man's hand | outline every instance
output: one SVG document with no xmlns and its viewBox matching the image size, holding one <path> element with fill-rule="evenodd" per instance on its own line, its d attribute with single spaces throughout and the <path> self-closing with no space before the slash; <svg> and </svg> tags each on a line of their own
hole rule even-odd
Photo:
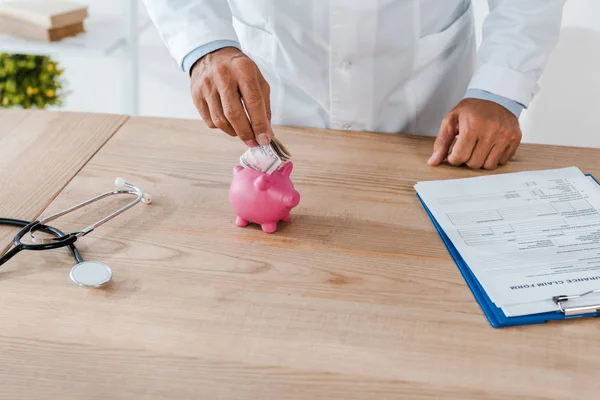
<svg viewBox="0 0 600 400">
<path fill-rule="evenodd" d="M 522 136 L 518 120 L 510 111 L 500 105 L 490 101 L 477 99 L 463 99 L 444 119 L 434 145 L 434 151 L 429 161 L 429 165 L 437 165 L 447 158 L 449 164 L 456 166 L 464 164 L 473 169 L 495 169 L 499 165 L 504 165 L 511 159 L 520 144 Z"/>
<path fill-rule="evenodd" d="M 208 54 L 195 63 L 191 71 L 191 90 L 194 103 L 202 118 L 210 128 L 218 128 L 232 136 L 237 136 L 248 146 L 253 147 L 259 144 L 267 145 L 274 135 L 270 125 L 271 112 L 270 107 L 270 90 L 269 86 L 256 65 L 252 60 L 236 48 L 227 47 Z"/>
</svg>

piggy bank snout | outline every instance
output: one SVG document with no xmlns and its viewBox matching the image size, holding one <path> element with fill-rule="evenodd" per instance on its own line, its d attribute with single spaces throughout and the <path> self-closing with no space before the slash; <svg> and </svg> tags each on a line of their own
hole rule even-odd
<svg viewBox="0 0 600 400">
<path fill-rule="evenodd" d="M 298 191 L 294 190 L 291 193 L 284 196 L 283 201 L 285 206 L 290 209 L 295 207 L 299 204 L 300 200 L 300 196 Z"/>
</svg>

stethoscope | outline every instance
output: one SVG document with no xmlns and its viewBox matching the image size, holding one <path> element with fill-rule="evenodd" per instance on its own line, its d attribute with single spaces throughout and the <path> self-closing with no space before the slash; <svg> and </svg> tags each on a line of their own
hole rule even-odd
<svg viewBox="0 0 600 400">
<path fill-rule="evenodd" d="M 0 258 L 0 265 L 2 265 L 21 251 L 26 250 L 40 251 L 68 247 L 76 262 L 70 273 L 71 280 L 79 285 L 89 287 L 102 287 L 112 280 L 112 271 L 106 264 L 95 261 L 84 261 L 80 253 L 74 244 L 79 238 L 88 234 L 98 227 L 121 214 L 139 202 L 150 204 L 152 200 L 150 194 L 143 192 L 140 188 L 128 183 L 122 178 L 116 178 L 115 183 L 117 189 L 102 194 L 69 208 L 37 221 L 28 221 L 5 218 L 0 218 L 0 225 L 8 225 L 22 228 L 13 239 L 13 247 Z M 106 217 L 82 230 L 66 234 L 55 228 L 45 224 L 74 211 L 110 196 L 123 194 L 134 195 L 135 199 Z M 36 238 L 33 234 L 37 231 L 47 233 L 56 237 L 50 239 Z M 25 235 L 29 235 L 34 243 L 31 244 L 21 242 Z"/>
</svg>

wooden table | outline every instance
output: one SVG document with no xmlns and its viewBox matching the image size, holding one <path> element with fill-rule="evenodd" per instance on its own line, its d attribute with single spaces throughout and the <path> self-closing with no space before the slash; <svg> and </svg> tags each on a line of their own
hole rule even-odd
<svg viewBox="0 0 600 400">
<path fill-rule="evenodd" d="M 413 188 L 415 181 L 472 176 L 487 172 L 425 165 L 432 146 L 431 138 L 286 128 L 275 130 L 294 155 L 293 181 L 303 197 L 289 224 L 281 225 L 278 232 L 269 236 L 256 227 L 237 228 L 227 200 L 232 171 L 243 148 L 241 142 L 205 128 L 201 121 L 36 112 L 0 112 L 0 209 L 2 216 L 29 218 L 57 211 L 111 188 L 118 175 L 154 194 L 154 204 L 137 206 L 78 242 L 85 259 L 103 261 L 112 267 L 115 281 L 104 289 L 87 289 L 73 285 L 68 276 L 73 263 L 66 250 L 21 254 L 2 267 L 0 275 L 0 399 L 400 399 L 597 399 L 600 392 L 600 322 L 592 319 L 504 329 L 491 328 L 418 201 Z M 600 150 L 523 145 L 512 163 L 494 172 L 574 166 L 600 176 Z M 55 224 L 66 231 L 89 224 L 129 199 L 115 198 L 63 218 Z M 2 229 L 0 236 L 3 246 L 14 232 Z"/>
</svg>

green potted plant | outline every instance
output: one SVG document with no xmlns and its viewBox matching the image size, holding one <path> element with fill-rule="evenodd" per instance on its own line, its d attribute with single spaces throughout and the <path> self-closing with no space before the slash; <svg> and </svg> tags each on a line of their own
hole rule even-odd
<svg viewBox="0 0 600 400">
<path fill-rule="evenodd" d="M 0 108 L 6 108 L 19 107 L 27 109 L 32 108 L 45 109 L 50 106 L 62 106 L 62 94 L 63 83 L 61 77 L 63 70 L 58 68 L 58 63 L 48 56 L 12 54 L 0 53 Z"/>
</svg>

